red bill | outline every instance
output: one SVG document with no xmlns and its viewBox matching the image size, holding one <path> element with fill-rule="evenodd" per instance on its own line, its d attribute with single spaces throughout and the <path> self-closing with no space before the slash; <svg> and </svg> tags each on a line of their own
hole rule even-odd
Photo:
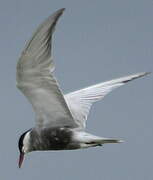
<svg viewBox="0 0 153 180">
<path fill-rule="evenodd" d="M 23 162 L 24 158 L 24 153 L 20 153 L 18 166 L 19 166 L 20 169 Z"/>
</svg>

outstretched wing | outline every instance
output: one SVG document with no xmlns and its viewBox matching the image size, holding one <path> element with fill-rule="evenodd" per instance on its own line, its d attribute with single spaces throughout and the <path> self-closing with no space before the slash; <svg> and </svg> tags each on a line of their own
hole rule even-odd
<svg viewBox="0 0 153 180">
<path fill-rule="evenodd" d="M 27 44 L 21 56 L 17 65 L 17 86 L 23 93 L 28 99 L 32 105 L 34 110 L 36 114 L 36 124 L 38 127 L 59 126 L 66 126 L 75 127 L 77 126 L 74 121 L 70 111 L 67 105 L 60 89 L 58 85 L 56 80 L 53 75 L 54 67 L 53 60 L 51 54 L 51 46 L 52 35 L 54 31 L 57 22 L 59 18 L 63 13 L 64 9 L 60 9 L 53 14 L 44 21 L 38 28 L 30 40 Z"/>
<path fill-rule="evenodd" d="M 84 89 L 79 90 L 65 95 L 65 99 L 73 116 L 73 117 L 80 127 L 85 128 L 85 123 L 91 107 L 93 103 L 100 100 L 106 95 L 114 89 L 121 86 L 130 81 L 143 76 L 147 75 L 149 73 L 139 73 L 137 74 L 136 74 L 116 79 L 91 86 Z"/>
</svg>

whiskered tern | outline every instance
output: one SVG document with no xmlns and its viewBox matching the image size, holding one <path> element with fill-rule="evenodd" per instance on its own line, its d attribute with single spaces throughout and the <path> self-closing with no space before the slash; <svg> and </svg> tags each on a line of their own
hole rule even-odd
<svg viewBox="0 0 153 180">
<path fill-rule="evenodd" d="M 130 81 L 148 74 L 149 73 L 139 73 L 101 83 L 64 95 L 63 94 L 53 74 L 55 67 L 53 61 L 51 49 L 52 47 L 51 40 L 52 42 L 52 35 L 55 29 L 56 24 L 60 16 L 63 14 L 64 8 L 57 11 L 45 20 L 38 28 L 26 45 L 26 46 L 22 53 L 17 65 L 17 86 L 28 99 L 32 106 L 35 113 L 35 120 L 36 124 L 34 128 L 32 128 L 21 135 L 18 145 L 20 153 L 19 162 L 19 167 L 21 167 L 25 154 L 34 151 L 61 150 L 68 150 L 85 148 L 97 146 L 100 146 L 106 143 L 118 143 L 122 142 L 121 140 L 110 138 L 99 137 L 86 132 L 85 131 L 85 125 L 91 107 L 93 103 L 101 99 L 114 89 L 123 85 Z"/>
</svg>

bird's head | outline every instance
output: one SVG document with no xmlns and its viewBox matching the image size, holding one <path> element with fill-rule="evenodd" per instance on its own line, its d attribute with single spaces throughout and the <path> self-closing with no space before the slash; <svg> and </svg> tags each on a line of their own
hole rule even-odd
<svg viewBox="0 0 153 180">
<path fill-rule="evenodd" d="M 18 147 L 20 152 L 19 159 L 19 163 L 18 164 L 19 168 L 20 168 L 24 159 L 24 155 L 29 152 L 30 137 L 30 133 L 31 129 L 27 131 L 22 134 L 19 139 L 18 143 Z"/>
</svg>

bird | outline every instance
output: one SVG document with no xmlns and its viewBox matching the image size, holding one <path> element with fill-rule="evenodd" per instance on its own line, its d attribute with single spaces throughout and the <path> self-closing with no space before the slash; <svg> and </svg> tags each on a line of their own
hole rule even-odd
<svg viewBox="0 0 153 180">
<path fill-rule="evenodd" d="M 64 95 L 54 75 L 55 66 L 53 61 L 52 50 L 52 37 L 56 24 L 66 8 L 63 8 L 58 10 L 48 17 L 36 30 L 22 52 L 17 64 L 16 78 L 17 86 L 30 102 L 35 113 L 35 127 L 28 130 L 21 135 L 18 142 L 19 154 L 18 168 L 21 168 L 25 154 L 35 151 L 62 150 L 68 150 L 81 149 L 98 146 L 108 143 L 120 143 L 124 141 L 114 138 L 108 138 L 96 136 L 91 134 L 86 131 L 86 121 L 91 107 L 93 103 L 102 99 L 111 91 L 133 80 L 149 74 L 149 72 L 145 72 L 134 74 L 116 79 L 101 83 L 82 89 L 74 91 Z"/>
</svg>

